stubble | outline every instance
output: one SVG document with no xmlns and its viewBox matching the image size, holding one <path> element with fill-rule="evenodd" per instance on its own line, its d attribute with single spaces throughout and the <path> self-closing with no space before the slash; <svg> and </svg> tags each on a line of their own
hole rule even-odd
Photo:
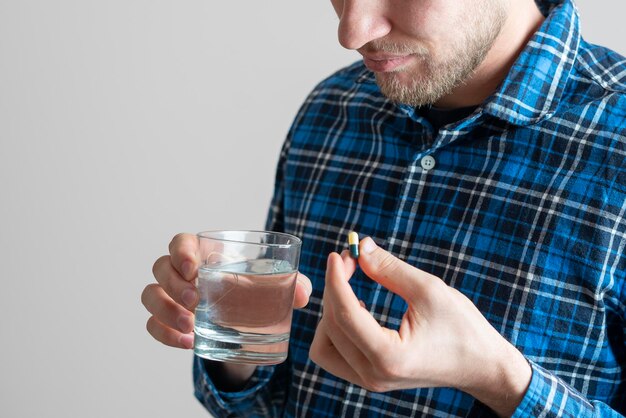
<svg viewBox="0 0 626 418">
<path fill-rule="evenodd" d="M 459 32 L 458 40 L 447 46 L 447 51 L 431 51 L 422 46 L 393 44 L 379 40 L 371 41 L 369 48 L 395 54 L 414 54 L 418 61 L 409 69 L 400 69 L 395 72 L 383 73 L 376 73 L 376 81 L 382 93 L 392 101 L 416 107 L 433 104 L 469 79 L 484 60 L 499 34 L 506 19 L 506 10 L 501 0 L 483 0 L 477 10 L 485 11 L 486 13 L 476 14 L 468 19 L 464 19 L 455 25 Z"/>
</svg>

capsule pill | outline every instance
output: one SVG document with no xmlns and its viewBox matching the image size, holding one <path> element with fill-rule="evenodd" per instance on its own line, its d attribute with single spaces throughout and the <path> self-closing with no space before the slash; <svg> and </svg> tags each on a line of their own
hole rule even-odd
<svg viewBox="0 0 626 418">
<path fill-rule="evenodd" d="M 359 256 L 359 238 L 357 233 L 353 231 L 351 231 L 348 235 L 348 240 L 350 256 L 356 260 Z"/>
</svg>

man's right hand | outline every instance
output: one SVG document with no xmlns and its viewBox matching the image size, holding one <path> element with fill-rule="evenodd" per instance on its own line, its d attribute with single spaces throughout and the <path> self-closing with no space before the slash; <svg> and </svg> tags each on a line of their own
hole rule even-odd
<svg viewBox="0 0 626 418">
<path fill-rule="evenodd" d="M 152 315 L 147 322 L 147 330 L 158 341 L 169 346 L 189 349 L 193 348 L 193 338 L 194 310 L 198 302 L 198 294 L 194 281 L 199 263 L 197 254 L 198 246 L 198 240 L 194 234 L 177 234 L 169 244 L 169 254 L 158 258 L 154 264 L 152 270 L 157 283 L 148 284 L 143 291 L 141 298 L 143 305 Z"/>
<path fill-rule="evenodd" d="M 200 262 L 199 247 L 199 242 L 196 235 L 183 233 L 175 236 L 169 244 L 169 254 L 158 258 L 153 266 L 153 273 L 157 283 L 153 283 L 146 286 L 142 293 L 141 298 L 142 303 L 152 316 L 147 320 L 147 330 L 156 340 L 169 346 L 187 349 L 193 348 L 193 340 L 194 310 L 198 302 L 198 293 L 194 282 Z M 312 287 L 310 280 L 302 274 L 298 272 L 294 301 L 294 308 L 303 308 L 308 302 Z M 237 365 L 241 370 L 243 365 Z"/>
</svg>

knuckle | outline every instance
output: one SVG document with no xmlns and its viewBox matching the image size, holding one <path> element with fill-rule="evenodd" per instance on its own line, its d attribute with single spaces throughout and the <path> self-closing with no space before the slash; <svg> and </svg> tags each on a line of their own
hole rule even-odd
<svg viewBox="0 0 626 418">
<path fill-rule="evenodd" d="M 156 335 L 156 331 L 155 326 L 156 328 L 156 323 L 154 317 L 151 317 L 147 320 L 146 325 L 146 329 L 148 333 L 156 339 L 157 339 Z"/>
<path fill-rule="evenodd" d="M 168 340 L 169 335 L 167 331 L 164 326 L 159 323 L 153 315 L 147 322 L 146 328 L 151 336 L 157 341 L 161 343 L 170 346 L 173 344 Z"/>
<path fill-rule="evenodd" d="M 157 276 L 158 272 L 163 264 L 166 263 L 170 262 L 170 256 L 166 255 L 159 257 L 154 263 L 152 267 L 152 272 L 155 277 Z"/>
<path fill-rule="evenodd" d="M 397 362 L 392 359 L 388 358 L 382 362 L 380 367 L 378 370 L 378 374 L 381 380 L 393 382 L 401 379 L 401 368 Z"/>
<path fill-rule="evenodd" d="M 192 235 L 188 233 L 179 233 L 174 236 L 170 242 L 168 247 L 170 254 L 172 254 L 177 251 L 178 247 L 186 240 Z"/>
<path fill-rule="evenodd" d="M 442 280 L 434 276 L 425 282 L 422 287 L 421 292 L 426 295 L 435 295 L 439 294 L 443 291 L 448 287 Z"/>
<path fill-rule="evenodd" d="M 398 267 L 398 263 L 396 262 L 396 258 L 392 255 L 386 252 L 382 257 L 379 263 L 379 271 L 383 276 L 388 277 L 392 277 Z"/>
<path fill-rule="evenodd" d="M 166 280 L 160 285 L 167 295 L 168 295 L 173 299 L 177 301 L 181 300 L 174 286 L 172 285 L 171 280 Z"/>
<path fill-rule="evenodd" d="M 169 252 L 171 253 L 173 249 L 176 245 L 181 239 L 183 235 L 183 233 L 177 233 L 171 240 L 168 246 Z"/>
<path fill-rule="evenodd" d="M 389 390 L 386 384 L 382 381 L 376 378 L 370 378 L 364 381 L 364 386 L 368 391 L 375 392 L 379 393 L 388 391 Z"/>
<path fill-rule="evenodd" d="M 373 385 L 370 391 L 378 393 L 382 393 L 387 391 L 387 387 L 379 383 L 377 383 Z"/>
<path fill-rule="evenodd" d="M 390 355 L 386 355 L 383 353 L 390 353 L 382 349 L 375 357 L 372 362 L 368 382 L 371 391 L 376 392 L 386 392 L 394 389 L 395 388 L 394 384 L 403 381 L 404 377 L 403 369 L 406 367 L 406 363 L 401 356 Z"/>
<path fill-rule="evenodd" d="M 372 360 L 373 364 L 372 371 L 376 376 L 380 378 L 385 376 L 382 372 L 387 366 L 388 361 L 388 357 L 383 354 L 384 350 L 378 350 L 372 354 Z"/>
<path fill-rule="evenodd" d="M 309 357 L 311 361 L 319 365 L 320 363 L 320 358 L 321 358 L 319 345 L 316 341 L 315 338 L 314 340 L 310 347 L 309 352 Z"/>
<path fill-rule="evenodd" d="M 324 341 L 327 341 L 327 337 L 325 329 L 325 326 L 322 326 L 323 319 L 318 326 L 316 330 L 311 344 L 309 350 L 309 358 L 316 364 L 322 368 L 325 356 L 325 345 Z"/>
<path fill-rule="evenodd" d="M 352 325 L 354 320 L 353 315 L 351 311 L 345 308 L 342 308 L 335 312 L 335 320 L 338 325 L 342 328 L 348 328 Z"/>
<path fill-rule="evenodd" d="M 159 285 L 153 284 L 148 284 L 143 290 L 141 294 L 141 302 L 147 309 L 150 298 L 150 297 L 154 290 L 154 287 Z"/>
<path fill-rule="evenodd" d="M 174 299 L 177 295 L 177 290 L 175 287 L 175 283 L 170 275 L 162 275 L 158 280 L 158 281 L 149 292 L 155 292 L 157 287 L 163 291 L 169 296 Z"/>
</svg>

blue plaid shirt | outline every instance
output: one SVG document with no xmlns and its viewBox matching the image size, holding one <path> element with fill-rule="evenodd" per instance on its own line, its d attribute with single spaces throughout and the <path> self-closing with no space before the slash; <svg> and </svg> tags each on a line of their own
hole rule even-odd
<svg viewBox="0 0 626 418">
<path fill-rule="evenodd" d="M 393 104 L 381 95 L 372 75 L 360 62 L 340 71 L 318 85 L 301 108 L 281 152 L 273 201 L 266 228 L 292 233 L 304 239 L 300 270 L 314 281 L 309 306 L 294 312 L 289 359 L 281 365 L 259 367 L 246 387 L 240 392 L 220 392 L 210 381 L 201 359 L 194 358 L 195 396 L 217 417 L 237 416 L 326 417 L 384 416 L 493 416 L 491 411 L 467 394 L 452 388 L 431 388 L 372 393 L 323 371 L 309 359 L 308 352 L 319 319 L 327 254 L 345 248 L 347 231 L 357 230 L 407 262 L 437 276 L 466 295 L 498 331 L 527 357 L 533 372 L 530 387 L 514 415 L 519 417 L 590 416 L 616 416 L 626 413 L 626 111 L 626 60 L 612 51 L 586 43 L 580 36 L 578 14 L 570 0 L 552 6 L 546 21 L 531 40 L 496 93 L 465 119 L 442 127 L 438 132 L 411 107 Z M 407 304 L 357 271 L 350 284 L 382 326 L 398 328 Z"/>
</svg>

